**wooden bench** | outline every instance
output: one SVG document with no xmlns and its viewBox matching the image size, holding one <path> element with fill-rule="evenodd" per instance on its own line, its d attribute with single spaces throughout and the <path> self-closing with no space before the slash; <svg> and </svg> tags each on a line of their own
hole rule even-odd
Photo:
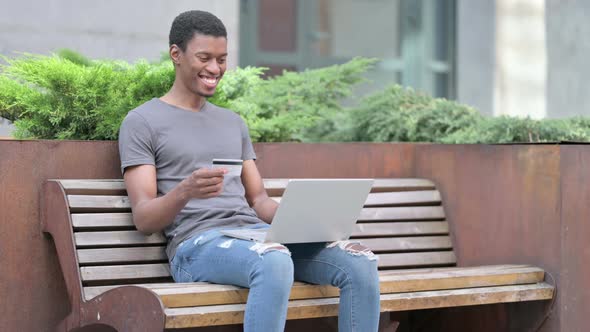
<svg viewBox="0 0 590 332">
<path fill-rule="evenodd" d="M 110 325 L 120 331 L 161 331 L 167 329 L 233 324 L 241 324 L 248 290 L 234 286 L 203 283 L 174 283 L 170 276 L 169 268 L 164 250 L 166 241 L 162 234 L 144 236 L 134 228 L 124 184 L 121 180 L 50 180 L 45 183 L 41 210 L 43 230 L 51 234 L 55 242 L 71 305 L 71 313 L 61 323 L 66 330 L 97 323 Z M 524 265 L 456 267 L 456 259 L 440 194 L 431 181 L 422 179 L 377 179 L 364 207 L 353 236 L 372 249 L 379 257 L 381 300 L 381 310 L 385 312 L 552 299 L 555 287 L 544 282 L 544 270 Z M 330 286 L 318 286 L 297 282 L 293 285 L 287 319 L 298 319 L 337 316 L 339 290 Z M 264 184 L 271 197 L 280 197 L 288 180 L 267 179 Z"/>
</svg>

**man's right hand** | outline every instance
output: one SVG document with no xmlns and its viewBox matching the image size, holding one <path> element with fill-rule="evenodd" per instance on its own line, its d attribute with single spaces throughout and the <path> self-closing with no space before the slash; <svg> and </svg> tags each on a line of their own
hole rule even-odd
<svg viewBox="0 0 590 332">
<path fill-rule="evenodd" d="M 228 170 L 221 168 L 210 169 L 206 168 L 200 168 L 199 170 L 193 171 L 189 177 L 182 181 L 183 195 L 188 198 L 197 198 L 204 199 L 219 196 L 223 190 L 223 182 L 224 176 Z"/>
<path fill-rule="evenodd" d="M 124 177 L 133 213 L 133 220 L 138 230 L 144 233 L 149 234 L 161 231 L 172 223 L 177 214 L 181 211 L 190 199 L 197 198 L 208 198 L 220 195 L 223 189 L 223 178 L 227 171 L 223 169 L 200 169 L 195 171 L 172 190 L 162 197 L 157 197 L 157 183 L 155 166 L 151 165 L 130 166 L 125 170 Z"/>
</svg>

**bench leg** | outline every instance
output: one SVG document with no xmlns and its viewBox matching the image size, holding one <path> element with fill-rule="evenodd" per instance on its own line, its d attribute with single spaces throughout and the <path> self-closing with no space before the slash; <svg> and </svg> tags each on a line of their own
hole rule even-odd
<svg viewBox="0 0 590 332">
<path fill-rule="evenodd" d="M 396 332 L 400 324 L 400 322 L 394 319 L 392 319 L 392 317 L 391 313 L 385 312 L 386 313 L 381 313 L 380 317 L 379 326 L 379 332 Z"/>
<path fill-rule="evenodd" d="M 130 286 L 122 286 L 106 292 L 83 304 L 80 309 L 80 327 L 98 324 L 108 325 L 121 332 L 138 332 L 142 331 L 150 332 L 163 331 L 165 327 L 165 317 L 161 301 L 157 295 L 151 291 L 142 287 Z"/>
<path fill-rule="evenodd" d="M 79 326 L 79 324 L 77 324 L 79 315 L 79 314 L 75 312 L 72 312 L 62 320 L 58 325 L 56 329 L 56 331 L 64 332 L 73 331 L 75 330 L 73 329 Z"/>
</svg>

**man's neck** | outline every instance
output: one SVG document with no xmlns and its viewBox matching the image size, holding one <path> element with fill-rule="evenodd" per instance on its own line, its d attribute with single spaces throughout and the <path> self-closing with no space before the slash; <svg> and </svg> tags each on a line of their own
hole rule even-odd
<svg viewBox="0 0 590 332">
<path fill-rule="evenodd" d="M 182 88 L 175 83 L 172 87 L 164 96 L 160 97 L 160 100 L 169 104 L 185 109 L 193 111 L 200 111 L 206 102 L 206 98 L 202 96 L 197 95 L 187 90 Z"/>
</svg>

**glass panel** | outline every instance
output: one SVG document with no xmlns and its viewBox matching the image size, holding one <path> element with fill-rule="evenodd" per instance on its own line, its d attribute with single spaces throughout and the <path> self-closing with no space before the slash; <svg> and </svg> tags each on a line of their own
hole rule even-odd
<svg viewBox="0 0 590 332">
<path fill-rule="evenodd" d="M 297 0 L 259 0 L 258 15 L 259 19 L 258 26 L 258 34 L 259 50 L 263 51 L 286 52 L 294 52 L 296 49 L 296 40 L 297 36 L 296 31 L 296 10 Z"/>
<path fill-rule="evenodd" d="M 274 69 L 269 75 L 277 74 L 284 68 L 300 70 L 322 67 L 345 62 L 356 56 L 373 57 L 382 60 L 365 76 L 372 82 L 359 87 L 355 92 L 356 97 L 378 90 L 393 83 L 399 83 L 437 96 L 452 97 L 454 74 L 454 40 L 455 0 L 266 0 L 243 0 L 241 5 L 250 10 L 242 10 L 241 51 L 241 65 L 272 64 Z"/>
<path fill-rule="evenodd" d="M 447 61 L 449 60 L 449 44 L 451 40 L 450 35 L 450 20 L 452 17 L 452 12 L 453 8 L 450 0 L 435 0 L 435 21 L 434 28 L 435 26 L 434 51 L 434 57 L 436 60 Z"/>
<path fill-rule="evenodd" d="M 443 73 L 438 73 L 434 75 L 435 79 L 435 90 L 433 94 L 434 97 L 444 98 L 448 98 L 449 96 L 449 74 Z"/>
<path fill-rule="evenodd" d="M 402 53 L 403 69 L 403 79 L 400 83 L 407 86 L 411 86 L 417 89 L 422 89 L 422 78 L 421 80 L 424 57 L 424 35 L 423 28 L 424 24 L 422 14 L 423 7 L 421 0 L 403 0 L 401 4 L 402 14 L 400 18 L 401 26 L 401 44 L 400 48 Z"/>
<path fill-rule="evenodd" d="M 355 91 L 355 95 L 362 95 L 382 88 L 387 85 L 397 82 L 403 66 L 401 59 L 401 0 L 374 0 L 370 1 L 348 0 L 319 0 L 312 2 L 306 2 L 308 17 L 308 22 L 301 22 L 303 26 L 309 27 L 306 40 L 309 55 L 304 57 L 304 65 L 308 68 L 314 68 L 347 61 L 357 56 L 377 58 L 382 60 L 374 69 L 367 73 L 366 78 L 371 82 L 362 86 Z"/>
<path fill-rule="evenodd" d="M 309 32 L 310 48 L 314 55 L 324 55 L 342 58 L 350 58 L 361 55 L 368 57 L 391 58 L 399 57 L 400 53 L 399 48 L 400 27 L 399 23 L 400 9 L 400 0 L 383 0 L 369 1 L 347 0 L 316 0 L 315 21 L 311 25 L 314 29 Z"/>
</svg>

